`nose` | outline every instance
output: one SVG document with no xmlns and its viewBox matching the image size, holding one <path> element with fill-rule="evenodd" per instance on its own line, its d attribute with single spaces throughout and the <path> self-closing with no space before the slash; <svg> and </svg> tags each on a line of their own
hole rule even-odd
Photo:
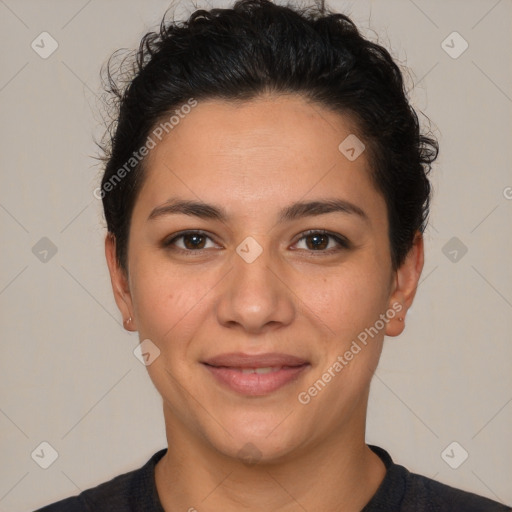
<svg viewBox="0 0 512 512">
<path fill-rule="evenodd" d="M 217 306 L 217 317 L 220 324 L 231 329 L 236 328 L 247 333 L 253 334 L 264 333 L 290 324 L 294 319 L 296 312 L 296 307 L 293 301 L 294 297 L 293 291 L 287 282 L 284 266 L 272 255 L 270 250 L 264 248 L 255 259 L 247 258 L 242 251 L 233 255 L 233 267 L 224 280 Z M 249 248 L 254 252 L 254 246 Z"/>
</svg>

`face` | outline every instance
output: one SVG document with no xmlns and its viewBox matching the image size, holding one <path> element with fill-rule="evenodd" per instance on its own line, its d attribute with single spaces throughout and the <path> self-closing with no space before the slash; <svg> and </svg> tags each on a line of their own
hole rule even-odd
<svg viewBox="0 0 512 512">
<path fill-rule="evenodd" d="M 116 299 L 124 318 L 132 317 L 132 328 L 140 332 L 140 340 L 150 340 L 161 352 L 146 369 L 163 399 L 167 428 L 227 456 L 243 458 L 250 448 L 263 460 L 283 460 L 330 439 L 364 437 L 367 392 L 382 348 L 384 334 L 397 335 L 403 327 L 400 322 L 412 300 L 422 266 L 422 246 L 419 238 L 404 265 L 397 272 L 392 269 L 385 199 L 372 183 L 365 151 L 356 160 L 347 158 L 337 147 L 356 130 L 349 120 L 296 96 L 262 98 L 239 105 L 214 100 L 201 102 L 152 150 L 147 160 L 146 179 L 134 207 L 129 237 L 127 278 L 114 262 L 115 246 L 107 240 L 107 253 Z"/>
</svg>

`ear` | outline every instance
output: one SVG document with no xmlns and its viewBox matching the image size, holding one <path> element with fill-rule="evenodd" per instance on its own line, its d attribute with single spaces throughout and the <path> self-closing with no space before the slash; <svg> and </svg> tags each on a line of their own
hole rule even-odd
<svg viewBox="0 0 512 512">
<path fill-rule="evenodd" d="M 133 306 L 130 292 L 128 279 L 125 270 L 120 267 L 117 261 L 116 254 L 116 241 L 115 237 L 112 233 L 108 233 L 105 239 L 105 254 L 109 271 L 115 300 L 123 318 L 123 324 L 126 330 L 131 331 L 136 331 Z"/>
<path fill-rule="evenodd" d="M 398 336 L 403 332 L 405 325 L 405 318 L 408 310 L 411 306 L 415 296 L 424 263 L 424 247 L 422 234 L 418 231 L 415 236 L 412 247 L 406 257 L 402 265 L 396 270 L 388 307 L 397 313 L 387 324 L 385 334 L 388 336 Z"/>
</svg>

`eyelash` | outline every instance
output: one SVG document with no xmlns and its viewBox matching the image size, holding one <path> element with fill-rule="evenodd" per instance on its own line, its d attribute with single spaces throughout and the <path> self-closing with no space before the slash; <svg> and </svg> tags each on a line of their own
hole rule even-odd
<svg viewBox="0 0 512 512">
<path fill-rule="evenodd" d="M 338 245 L 338 247 L 325 250 L 316 250 L 304 249 L 311 253 L 321 253 L 317 255 L 327 255 L 344 250 L 350 249 L 352 246 L 348 239 L 340 235 L 329 232 L 325 230 L 309 230 L 304 232 L 294 245 L 297 244 L 309 236 L 316 235 L 323 235 L 332 238 Z M 183 238 L 188 235 L 198 235 L 203 236 L 213 241 L 213 240 L 206 232 L 199 230 L 187 230 L 173 235 L 172 238 L 165 240 L 162 245 L 166 249 L 171 250 L 190 256 L 201 253 L 204 249 L 197 249 L 193 250 L 180 248 L 173 245 L 176 241 Z"/>
</svg>

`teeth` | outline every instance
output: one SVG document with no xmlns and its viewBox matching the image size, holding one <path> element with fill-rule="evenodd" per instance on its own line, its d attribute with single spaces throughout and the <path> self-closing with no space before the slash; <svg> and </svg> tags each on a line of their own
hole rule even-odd
<svg viewBox="0 0 512 512">
<path fill-rule="evenodd" d="M 282 367 L 265 367 L 263 368 L 244 368 L 241 370 L 243 374 L 252 374 L 250 373 L 264 374 L 277 371 Z"/>
</svg>

